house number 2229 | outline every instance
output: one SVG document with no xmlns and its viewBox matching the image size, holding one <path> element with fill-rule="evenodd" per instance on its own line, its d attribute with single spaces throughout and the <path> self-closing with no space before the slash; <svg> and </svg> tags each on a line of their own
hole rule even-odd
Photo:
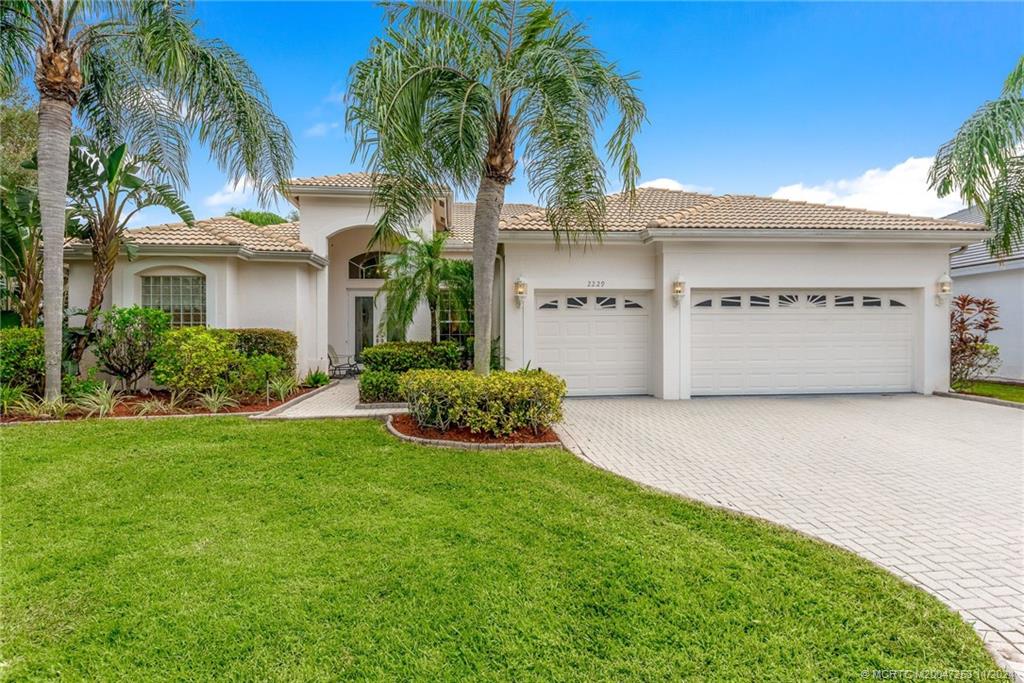
<svg viewBox="0 0 1024 683">
<path fill-rule="evenodd" d="M 605 280 L 587 280 L 587 288 L 600 288 L 605 286 Z"/>
</svg>

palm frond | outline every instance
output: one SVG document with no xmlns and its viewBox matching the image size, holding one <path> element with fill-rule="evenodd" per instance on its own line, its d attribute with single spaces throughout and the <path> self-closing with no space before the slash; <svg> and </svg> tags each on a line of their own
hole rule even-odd
<svg viewBox="0 0 1024 683">
<path fill-rule="evenodd" d="M 20 78 L 32 69 L 32 61 L 38 30 L 32 19 L 34 15 L 31 4 L 23 0 L 4 0 L 0 5 L 0 96 L 5 97 L 15 90 Z"/>
</svg>

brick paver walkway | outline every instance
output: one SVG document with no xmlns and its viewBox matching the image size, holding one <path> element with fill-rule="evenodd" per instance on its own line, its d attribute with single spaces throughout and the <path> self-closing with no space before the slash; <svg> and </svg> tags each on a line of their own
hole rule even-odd
<svg viewBox="0 0 1024 683">
<path fill-rule="evenodd" d="M 947 398 L 904 395 L 888 396 L 704 398 L 672 403 L 648 398 L 580 399 L 567 401 L 561 433 L 568 447 L 604 469 L 670 492 L 771 520 L 852 550 L 939 597 L 971 623 L 991 649 L 1024 680 L 1024 417 L 1022 410 Z"/>
<path fill-rule="evenodd" d="M 353 379 L 344 379 L 337 382 L 316 394 L 302 399 L 260 416 L 258 419 L 301 419 L 347 417 L 371 417 L 402 412 L 404 410 L 388 409 L 358 409 L 358 381 Z"/>
</svg>

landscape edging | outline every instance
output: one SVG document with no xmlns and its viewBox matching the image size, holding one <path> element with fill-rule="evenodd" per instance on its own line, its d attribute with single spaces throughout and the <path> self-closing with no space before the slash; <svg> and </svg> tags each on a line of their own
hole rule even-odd
<svg viewBox="0 0 1024 683">
<path fill-rule="evenodd" d="M 435 439 L 429 439 L 407 435 L 400 432 L 392 423 L 394 415 L 388 415 L 385 424 L 388 431 L 393 435 L 403 440 L 421 445 L 468 450 L 505 450 L 551 448 L 564 448 L 561 441 L 546 443 L 481 443 Z"/>
</svg>

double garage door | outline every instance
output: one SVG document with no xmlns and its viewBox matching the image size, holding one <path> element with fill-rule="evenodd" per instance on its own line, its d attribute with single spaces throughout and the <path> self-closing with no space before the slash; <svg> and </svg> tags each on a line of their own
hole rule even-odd
<svg viewBox="0 0 1024 683">
<path fill-rule="evenodd" d="M 848 290 L 697 290 L 680 304 L 691 307 L 691 394 L 696 395 L 778 394 L 911 391 L 913 383 L 914 347 L 913 341 L 914 315 L 911 295 L 908 291 Z M 566 378 L 570 395 L 650 394 L 651 338 L 650 295 L 592 290 L 566 293 L 537 292 L 533 364 Z"/>
<path fill-rule="evenodd" d="M 870 290 L 773 290 L 721 291 L 695 290 L 691 295 L 692 395 L 882 392 L 911 391 L 913 380 L 913 321 L 912 298 L 908 292 L 885 292 Z"/>
</svg>

